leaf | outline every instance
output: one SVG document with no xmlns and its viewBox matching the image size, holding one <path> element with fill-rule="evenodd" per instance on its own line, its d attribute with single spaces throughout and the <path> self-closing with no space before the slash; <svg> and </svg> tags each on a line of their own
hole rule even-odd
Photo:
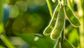
<svg viewBox="0 0 84 48">
<path fill-rule="evenodd" d="M 34 39 L 36 36 L 33 34 L 20 34 L 19 36 L 25 41 L 26 41 L 27 44 L 28 42 L 29 48 L 52 48 L 54 44 L 54 40 L 53 42 L 49 37 L 40 37 L 36 42 Z"/>
<path fill-rule="evenodd" d="M 58 4 L 55 9 L 53 13 L 53 15 L 50 21 L 48 26 L 44 29 L 43 34 L 46 36 L 50 35 L 50 34 L 53 29 L 55 25 L 56 20 L 59 8 L 60 8 L 59 4 Z"/>
<path fill-rule="evenodd" d="M 21 16 L 18 16 L 14 22 L 12 26 L 12 29 L 15 34 L 20 34 L 25 33 L 29 34 L 27 33 L 38 33 L 40 31 L 44 24 L 43 19 L 41 17 L 41 15 L 40 15 L 36 13 L 37 14 L 34 13 L 30 14 L 32 13 L 29 14 L 27 13 Z"/>
<path fill-rule="evenodd" d="M 74 13 L 69 6 L 66 6 L 65 9 L 66 14 L 69 21 L 72 25 L 72 26 L 77 27 L 81 26 L 80 25 L 79 18 L 78 20 L 77 15 L 76 17 Z"/>
<path fill-rule="evenodd" d="M 0 48 L 4 48 L 4 46 L 0 45 Z"/>
<path fill-rule="evenodd" d="M 22 12 L 26 11 L 28 6 L 26 5 L 28 5 L 27 2 L 28 4 L 27 0 L 24 1 L 22 0 L 18 1 L 17 1 L 15 5 L 16 5 L 21 12 Z"/>
<path fill-rule="evenodd" d="M 18 7 L 14 5 L 15 6 L 9 6 L 10 8 L 9 14 L 10 12 L 9 17 L 14 18 L 16 18 L 19 14 L 20 13 Z"/>
<path fill-rule="evenodd" d="M 68 42 L 68 40 L 64 38 L 62 45 L 62 48 L 75 48 L 73 45 Z"/>
<path fill-rule="evenodd" d="M 65 20 L 64 22 L 65 19 L 64 8 L 61 8 L 57 17 L 57 19 L 55 25 L 55 26 L 52 31 L 50 35 L 50 38 L 53 40 L 57 39 L 57 37 L 58 39 L 64 27 Z"/>
</svg>

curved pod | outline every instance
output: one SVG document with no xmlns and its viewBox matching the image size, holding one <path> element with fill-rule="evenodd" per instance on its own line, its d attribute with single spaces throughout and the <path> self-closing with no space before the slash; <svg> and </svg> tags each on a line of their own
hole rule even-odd
<svg viewBox="0 0 84 48">
<path fill-rule="evenodd" d="M 63 39 L 62 48 L 76 48 L 70 43 L 69 42 L 69 41 L 65 38 Z"/>
<path fill-rule="evenodd" d="M 50 35 L 50 34 L 53 29 L 54 28 L 57 16 L 60 6 L 59 4 L 58 4 L 55 9 L 53 13 L 53 15 L 50 21 L 48 26 L 44 29 L 43 34 L 46 36 Z"/>
<path fill-rule="evenodd" d="M 65 9 L 66 14 L 69 21 L 72 25 L 72 26 L 77 27 L 81 26 L 80 25 L 79 19 L 77 18 L 69 6 L 66 6 Z"/>
<path fill-rule="evenodd" d="M 57 17 L 57 22 L 56 20 L 55 26 L 50 35 L 50 38 L 54 40 L 60 37 L 60 35 L 63 30 L 65 21 L 64 8 L 61 8 L 59 13 Z"/>
</svg>

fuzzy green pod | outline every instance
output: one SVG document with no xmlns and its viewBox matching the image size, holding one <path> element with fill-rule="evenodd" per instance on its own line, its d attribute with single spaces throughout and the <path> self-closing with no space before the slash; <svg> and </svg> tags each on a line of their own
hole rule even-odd
<svg viewBox="0 0 84 48">
<path fill-rule="evenodd" d="M 54 29 L 52 31 L 50 35 L 50 37 L 53 41 L 54 40 L 60 37 L 60 35 L 64 27 L 64 25 L 65 21 L 64 23 L 65 17 L 64 12 L 64 8 L 61 8 L 57 17 L 57 18 Z"/>
<path fill-rule="evenodd" d="M 69 21 L 72 25 L 72 26 L 77 27 L 81 26 L 80 25 L 79 18 L 78 20 L 77 15 L 76 17 L 74 13 L 69 6 L 66 6 L 65 9 L 66 14 Z"/>
<path fill-rule="evenodd" d="M 50 35 L 50 34 L 53 29 L 54 28 L 57 16 L 60 6 L 59 4 L 58 4 L 55 9 L 53 13 L 53 15 L 50 21 L 48 26 L 44 29 L 43 34 L 46 36 Z"/>
<path fill-rule="evenodd" d="M 62 48 L 75 48 L 71 43 L 70 44 L 66 38 L 63 39 Z"/>
</svg>

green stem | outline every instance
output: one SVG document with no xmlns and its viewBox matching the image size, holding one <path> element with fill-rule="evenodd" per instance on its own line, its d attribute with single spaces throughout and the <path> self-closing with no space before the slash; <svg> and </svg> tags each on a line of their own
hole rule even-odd
<svg viewBox="0 0 84 48">
<path fill-rule="evenodd" d="M 80 3 L 82 3 L 82 0 L 78 0 L 78 4 L 77 2 L 78 7 L 78 11 L 80 19 L 80 28 L 79 26 L 80 30 L 80 48 L 84 48 L 84 9 L 82 7 L 84 6 Z M 83 2 L 83 4 L 84 4 L 84 3 Z"/>
<path fill-rule="evenodd" d="M 4 29 L 3 22 L 3 0 L 0 0 L 0 34 L 3 33 Z"/>
<path fill-rule="evenodd" d="M 51 18 L 52 17 L 53 11 L 52 12 L 52 7 L 49 0 L 46 0 L 46 4 L 47 3 L 50 14 Z"/>
<path fill-rule="evenodd" d="M 2 22 L 3 12 L 3 0 L 0 0 L 0 24 Z"/>
<path fill-rule="evenodd" d="M 84 48 L 84 18 L 82 16 L 80 19 L 81 26 L 80 24 L 80 48 Z"/>
<path fill-rule="evenodd" d="M 67 0 L 60 0 L 62 1 L 62 5 L 65 6 L 67 5 Z"/>
<path fill-rule="evenodd" d="M 65 23 L 64 23 L 64 30 L 62 31 L 62 34 L 61 34 L 61 47 L 63 46 L 63 43 L 65 43 L 63 41 L 64 40 L 64 32 L 65 32 Z M 65 21 L 64 21 L 65 22 Z"/>
<path fill-rule="evenodd" d="M 0 38 L 5 44 L 8 48 L 15 48 L 12 44 L 7 38 L 5 35 L 0 35 Z"/>
<path fill-rule="evenodd" d="M 80 28 L 80 48 L 84 48 L 84 14 L 80 19 L 80 25 L 81 23 Z"/>
<path fill-rule="evenodd" d="M 0 34 L 4 32 L 4 28 L 3 21 L 3 8 L 4 0 L 0 0 Z"/>
<path fill-rule="evenodd" d="M 64 17 L 64 27 L 63 31 L 61 35 L 61 47 L 64 45 L 62 45 L 64 42 L 63 41 L 65 37 L 64 35 L 65 29 L 66 25 L 65 27 L 66 23 L 65 25 L 66 21 L 65 16 Z M 63 6 L 64 13 L 65 15 L 65 6 Z"/>
<path fill-rule="evenodd" d="M 3 8 L 4 0 L 0 0 L 0 38 L 8 47 L 9 48 L 14 48 L 14 47 L 11 43 L 7 38 L 5 35 L 1 35 L 2 32 L 5 32 L 3 30 L 4 28 L 2 24 L 3 24 Z"/>
</svg>

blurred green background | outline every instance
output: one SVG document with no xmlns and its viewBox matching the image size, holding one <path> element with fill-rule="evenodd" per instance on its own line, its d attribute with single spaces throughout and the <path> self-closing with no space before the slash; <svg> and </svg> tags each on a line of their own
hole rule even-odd
<svg viewBox="0 0 84 48">
<path fill-rule="evenodd" d="M 0 48 L 53 48 L 56 41 L 51 40 L 49 36 L 47 37 L 43 35 L 43 31 L 48 24 L 51 18 L 48 8 L 48 7 L 45 0 L 0 0 Z M 74 13 L 79 19 L 81 25 L 77 28 L 76 28 L 70 25 L 72 24 L 68 23 L 70 22 L 66 20 L 66 25 L 64 34 L 66 38 L 67 38 L 69 42 L 77 48 L 84 48 L 84 7 L 83 3 L 84 5 L 84 0 L 68 0 L 68 5 L 70 5 L 72 9 L 74 12 Z M 54 2 L 51 2 L 52 8 L 53 11 L 54 9 L 54 8 L 57 4 L 57 2 L 53 3 Z"/>
</svg>

